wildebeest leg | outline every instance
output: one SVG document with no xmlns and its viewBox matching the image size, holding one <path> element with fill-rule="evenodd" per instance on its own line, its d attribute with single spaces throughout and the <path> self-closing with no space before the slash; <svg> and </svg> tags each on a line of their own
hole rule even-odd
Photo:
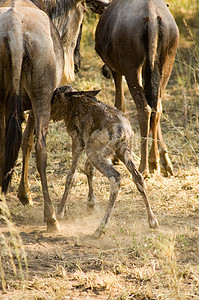
<svg viewBox="0 0 199 300">
<path fill-rule="evenodd" d="M 93 189 L 93 178 L 95 170 L 94 166 L 87 160 L 84 167 L 84 170 L 87 177 L 89 189 L 87 200 L 87 209 L 89 210 L 93 208 L 96 202 L 96 201 Z"/>
<path fill-rule="evenodd" d="M 120 110 L 124 112 L 125 112 L 125 101 L 123 89 L 122 80 L 122 76 L 121 74 L 114 71 L 112 71 L 112 75 L 114 80 L 115 86 L 115 107 Z"/>
<path fill-rule="evenodd" d="M 132 158 L 130 153 L 127 149 L 124 153 L 123 149 L 119 155 L 118 155 L 121 160 L 126 166 L 132 175 L 134 183 L 136 184 L 138 190 L 141 194 L 143 198 L 147 210 L 149 226 L 152 228 L 154 228 L 158 227 L 158 222 L 154 214 L 153 213 L 148 200 L 147 198 L 146 189 L 145 183 L 143 177 L 139 171 L 136 168 L 132 160 Z"/>
<path fill-rule="evenodd" d="M 36 142 L 35 146 L 36 152 L 36 158 L 37 168 L 41 178 L 42 189 L 44 198 L 44 219 L 47 224 L 47 231 L 55 231 L 59 230 L 59 225 L 56 219 L 55 211 L 50 198 L 48 189 L 46 173 L 47 160 L 46 143 L 46 137 L 49 123 L 50 119 L 50 103 L 49 99 L 51 99 L 52 95 L 49 90 L 49 95 L 46 90 L 44 94 L 40 93 L 41 98 L 46 105 L 41 107 L 39 100 L 38 102 L 34 101 L 32 104 L 34 113 L 35 127 L 35 132 Z"/>
<path fill-rule="evenodd" d="M 23 136 L 22 144 L 23 162 L 22 172 L 20 184 L 18 190 L 18 197 L 20 201 L 23 205 L 28 205 L 26 204 L 33 205 L 32 200 L 28 184 L 28 166 L 30 154 L 33 145 L 34 127 L 34 116 L 32 110 L 31 110 L 29 114 L 25 130 Z"/>
<path fill-rule="evenodd" d="M 168 153 L 167 148 L 162 136 L 160 120 L 161 115 L 162 111 L 161 99 L 159 99 L 155 116 L 155 118 L 151 120 L 152 140 L 152 144 L 149 156 L 149 163 L 150 169 L 151 171 L 155 170 L 159 171 L 161 166 L 161 170 L 164 174 L 166 177 L 169 174 L 173 175 L 173 169 L 172 164 L 168 155 Z M 153 117 L 153 112 L 152 114 L 152 119 Z"/>
<path fill-rule="evenodd" d="M 172 176 L 173 174 L 173 169 L 172 164 L 170 160 L 165 142 L 164 142 L 161 130 L 161 125 L 159 121 L 158 126 L 158 141 L 160 157 L 160 162 L 161 170 L 167 177 L 169 172 Z M 165 55 L 164 60 L 164 64 L 162 70 L 163 78 L 162 76 L 161 88 L 161 92 L 162 94 L 166 87 L 166 86 L 171 74 L 172 68 L 174 62 L 175 54 L 170 51 L 169 54 Z M 176 51 L 175 46 L 173 49 L 174 53 Z M 161 107 L 160 112 L 161 110 L 160 115 L 162 111 L 162 108 Z"/>
<path fill-rule="evenodd" d="M 128 74 L 126 74 L 127 83 L 132 96 L 137 108 L 137 113 L 139 124 L 141 136 L 141 159 L 140 163 L 139 170 L 143 175 L 144 177 L 148 177 L 149 175 L 148 158 L 148 138 L 150 126 L 150 123 L 151 109 L 147 103 L 144 93 L 143 88 L 139 85 L 140 73 L 142 71 L 137 72 L 133 72 L 133 69 L 132 72 Z"/>
<path fill-rule="evenodd" d="M 125 113 L 125 100 L 124 93 L 123 89 L 122 76 L 121 74 L 111 70 L 112 75 L 114 80 L 115 86 L 115 107 L 120 110 L 124 113 Z M 114 165 L 115 165 L 119 163 L 119 159 L 118 161 L 117 157 L 113 157 L 112 161 Z"/>
<path fill-rule="evenodd" d="M 159 121 L 158 128 L 158 142 L 159 146 L 160 160 L 161 171 L 163 172 L 165 176 L 168 176 L 168 173 L 172 175 L 173 175 L 173 167 L 168 154 L 167 147 L 163 139 L 160 122 Z"/>
<path fill-rule="evenodd" d="M 95 157 L 92 152 L 91 155 L 92 157 L 88 156 L 92 164 L 105 176 L 109 179 L 110 185 L 110 194 L 108 203 L 105 214 L 99 226 L 95 232 L 94 231 L 93 237 L 98 238 L 105 232 L 108 226 L 108 222 L 110 217 L 111 212 L 118 194 L 120 186 L 120 173 L 111 165 L 109 161 L 105 159 L 102 155 L 95 153 Z"/>
<path fill-rule="evenodd" d="M 162 108 L 161 105 L 161 101 L 159 98 L 157 105 L 156 111 L 154 111 L 152 110 L 150 123 L 152 134 L 152 142 L 151 149 L 149 155 L 149 166 L 150 172 L 154 172 L 152 171 L 157 170 L 159 174 L 160 170 L 160 162 L 158 146 L 158 129 L 160 122 L 161 112 Z"/>
<path fill-rule="evenodd" d="M 83 149 L 80 144 L 78 144 L 73 141 L 72 146 L 72 164 L 68 173 L 65 185 L 65 190 L 61 201 L 58 206 L 57 215 L 60 219 L 64 217 L 65 211 L 65 204 L 70 190 L 75 172 L 77 165 Z"/>
</svg>

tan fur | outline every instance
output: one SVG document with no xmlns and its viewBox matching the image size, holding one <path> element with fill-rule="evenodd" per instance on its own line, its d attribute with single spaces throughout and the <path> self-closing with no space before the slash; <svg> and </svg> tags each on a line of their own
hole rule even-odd
<svg viewBox="0 0 199 300">
<path fill-rule="evenodd" d="M 147 209 L 149 224 L 153 229 L 159 225 L 150 207 L 147 197 L 145 184 L 141 174 L 137 170 L 132 160 L 132 141 L 133 133 L 130 124 L 121 111 L 97 101 L 93 96 L 94 91 L 86 92 L 73 92 L 67 87 L 61 87 L 55 91 L 52 102 L 51 117 L 54 121 L 64 120 L 67 133 L 72 137 L 72 164 L 66 179 L 65 190 L 61 201 L 58 207 L 58 217 L 63 218 L 65 211 L 65 205 L 72 183 L 74 174 L 81 154 L 84 149 L 88 158 L 85 167 L 85 172 L 87 176 L 89 187 L 89 191 L 87 201 L 87 206 L 90 210 L 95 204 L 95 197 L 93 191 L 93 181 L 94 167 L 109 179 L 110 185 L 110 196 L 105 214 L 99 226 L 95 232 L 94 237 L 99 238 L 107 229 L 110 216 L 120 188 L 121 175 L 114 167 L 111 162 L 111 158 L 116 157 L 122 161 L 130 172 L 136 185 L 144 200 Z"/>
</svg>

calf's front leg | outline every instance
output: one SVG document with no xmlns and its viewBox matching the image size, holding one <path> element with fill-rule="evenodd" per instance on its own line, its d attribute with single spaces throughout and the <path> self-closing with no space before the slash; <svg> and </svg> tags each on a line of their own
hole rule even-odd
<svg viewBox="0 0 199 300">
<path fill-rule="evenodd" d="M 67 177 L 65 185 L 65 190 L 61 201 L 58 206 L 57 212 L 57 216 L 60 220 L 61 219 L 64 217 L 65 211 L 65 205 L 72 183 L 76 168 L 83 149 L 80 144 L 73 141 L 72 146 L 72 163 L 68 174 Z"/>
</svg>

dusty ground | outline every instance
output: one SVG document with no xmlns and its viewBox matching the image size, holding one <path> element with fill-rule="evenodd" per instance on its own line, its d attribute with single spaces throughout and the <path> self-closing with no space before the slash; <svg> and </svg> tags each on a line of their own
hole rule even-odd
<svg viewBox="0 0 199 300">
<path fill-rule="evenodd" d="M 0 248 L 1 284 L 0 299 L 144 299 L 199 299 L 199 169 L 198 164 L 199 142 L 199 108 L 198 103 L 199 91 L 197 83 L 180 64 L 182 52 L 191 46 L 183 44 L 178 54 L 176 64 L 164 98 L 162 124 L 164 135 L 174 167 L 174 175 L 167 178 L 155 173 L 146 181 L 150 203 L 159 221 L 159 227 L 156 231 L 149 229 L 144 204 L 131 179 L 130 175 L 122 164 L 115 166 L 122 174 L 122 186 L 106 234 L 97 241 L 91 236 L 99 224 L 105 210 L 109 192 L 109 183 L 98 171 L 95 177 L 95 188 L 97 203 L 95 211 L 89 214 L 86 209 L 87 187 L 86 177 L 83 172 L 84 154 L 78 169 L 73 187 L 68 200 L 67 216 L 60 222 L 61 232 L 53 234 L 47 233 L 43 218 L 43 201 L 40 182 L 36 169 L 34 150 L 31 156 L 29 172 L 29 183 L 34 203 L 34 207 L 23 207 L 16 196 L 21 172 L 21 154 L 14 174 L 12 184 L 6 199 L 15 226 L 14 231 L 1 220 Z M 66 134 L 63 123 L 51 124 L 48 137 L 48 166 L 47 170 L 50 194 L 56 207 L 64 190 L 65 178 L 71 162 L 70 139 Z M 102 89 L 98 98 L 112 105 L 114 96 L 113 82 L 103 79 L 100 70 L 102 63 L 91 48 L 89 39 L 93 39 L 93 33 L 88 31 L 85 35 L 82 64 L 82 68 L 74 85 L 79 89 Z M 135 163 L 139 164 L 139 155 L 140 139 L 134 104 L 126 87 L 125 92 L 127 100 L 127 114 L 135 131 Z M 190 76 L 188 85 L 184 75 Z"/>
<path fill-rule="evenodd" d="M 16 171 L 11 189 L 7 196 L 7 200 L 17 232 L 21 238 L 24 248 L 19 248 L 19 255 L 22 268 L 22 275 L 16 258 L 18 253 L 13 249 L 13 239 L 5 225 L 1 224 L 1 229 L 14 253 L 14 261 L 17 269 L 16 276 L 5 246 L 2 249 L 2 258 L 6 283 L 6 292 L 0 295 L 0 299 L 55 299 L 197 299 L 199 292 L 199 223 L 198 211 L 199 187 L 198 167 L 182 168 L 175 168 L 175 175 L 167 178 L 154 174 L 146 181 L 149 197 L 151 204 L 160 224 L 157 230 L 149 230 L 144 204 L 131 179 L 129 174 L 121 163 L 116 167 L 121 173 L 123 177 L 121 190 L 114 209 L 107 232 L 101 239 L 97 240 L 92 239 L 91 235 L 99 224 L 106 206 L 109 190 L 108 182 L 102 175 L 97 172 L 95 178 L 95 188 L 97 200 L 96 210 L 92 213 L 86 212 L 86 204 L 87 190 L 86 177 L 82 170 L 85 157 L 83 156 L 76 175 L 76 179 L 68 200 L 68 208 L 67 215 L 64 220 L 60 222 L 62 232 L 54 234 L 47 233 L 45 224 L 43 222 L 43 207 L 40 183 L 35 169 L 34 153 L 30 165 L 30 186 L 34 202 L 34 207 L 23 207 L 19 202 L 16 196 L 20 172 L 20 160 Z M 52 198 L 56 206 L 64 189 L 65 178 L 70 162 L 63 163 L 66 156 L 70 161 L 70 141 L 67 136 L 64 146 L 64 150 L 59 158 L 51 159 L 48 169 L 48 176 Z M 48 137 L 62 136 L 62 126 L 58 133 L 53 124 Z M 27 260 L 28 270 L 26 270 L 23 249 L 25 249 Z"/>
<path fill-rule="evenodd" d="M 96 212 L 92 214 L 86 213 L 84 192 L 76 194 L 75 187 L 70 198 L 68 218 L 60 222 L 62 232 L 55 234 L 46 233 L 46 228 L 43 222 L 42 206 L 40 200 L 35 199 L 35 205 L 31 208 L 25 208 L 20 205 L 17 199 L 11 192 L 8 196 L 8 205 L 15 214 L 13 218 L 16 224 L 16 229 L 22 240 L 26 252 L 28 264 L 28 279 L 21 280 L 19 274 L 14 276 L 8 256 L 4 255 L 4 268 L 7 280 L 7 290 L 5 294 L 1 294 L 1 299 L 23 299 L 25 294 L 27 299 L 197 299 L 199 292 L 198 268 L 199 260 L 199 223 L 197 202 L 198 198 L 198 173 L 192 170 L 192 174 L 184 172 L 174 178 L 162 178 L 158 181 L 155 176 L 147 181 L 152 206 L 160 223 L 158 230 L 150 230 L 147 223 L 145 208 L 133 186 L 127 189 L 123 186 L 113 213 L 108 231 L 105 236 L 98 240 L 92 239 L 91 235 L 98 225 L 106 203 L 104 197 L 99 198 L 102 191 L 97 193 L 98 202 Z M 21 259 L 24 277 L 27 274 L 22 253 Z M 104 184 L 105 194 L 107 188 L 100 174 L 98 180 L 99 185 Z M 134 195 L 134 199 L 129 199 Z"/>
</svg>

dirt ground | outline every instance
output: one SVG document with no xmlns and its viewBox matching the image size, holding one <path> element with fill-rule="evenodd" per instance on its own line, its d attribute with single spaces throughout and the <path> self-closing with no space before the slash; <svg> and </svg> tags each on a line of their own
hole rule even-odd
<svg viewBox="0 0 199 300">
<path fill-rule="evenodd" d="M 43 221 L 43 207 L 41 197 L 34 197 L 34 207 L 23 207 L 19 202 L 16 196 L 16 191 L 8 194 L 7 201 L 11 211 L 16 230 L 20 237 L 27 257 L 28 270 L 26 270 L 25 260 L 21 249 L 20 260 L 24 279 L 20 279 L 20 272 L 13 274 L 13 267 L 8 256 L 4 252 L 4 268 L 7 285 L 6 292 L 0 294 L 0 299 L 197 299 L 199 295 L 199 222 L 197 201 L 199 197 L 198 189 L 199 183 L 197 170 L 190 172 L 184 171 L 174 177 L 167 178 L 154 176 L 147 180 L 148 192 L 151 204 L 160 224 L 157 230 L 149 229 L 146 217 L 146 211 L 139 194 L 131 183 L 130 177 L 122 165 L 116 166 L 123 175 L 125 183 L 122 187 L 112 215 L 108 230 L 104 236 L 98 240 L 92 238 L 92 234 L 99 224 L 106 206 L 106 200 L 103 194 L 108 195 L 108 184 L 100 174 L 96 174 L 97 185 L 96 194 L 98 201 L 96 209 L 93 213 L 86 212 L 86 197 L 87 189 L 85 180 L 80 190 L 74 186 L 69 199 L 67 217 L 60 222 L 61 232 L 52 234 L 46 232 L 46 227 Z M 1 229 L 9 240 L 10 234 L 7 228 L 2 223 Z M 80 168 L 76 177 L 76 181 L 82 173 Z M 14 256 L 15 265 L 20 265 Z"/>
<path fill-rule="evenodd" d="M 188 75 L 187 69 L 180 70 L 185 64 L 180 63 L 182 52 L 178 52 L 176 64 L 164 97 L 162 121 L 162 128 L 174 169 L 174 176 L 164 177 L 156 173 L 146 180 L 148 195 L 152 208 L 159 222 L 159 227 L 156 231 L 149 228 L 145 206 L 128 172 L 121 163 L 115 167 L 122 175 L 121 189 L 112 214 L 107 232 L 98 240 L 92 238 L 92 234 L 99 224 L 105 211 L 109 193 L 109 183 L 98 171 L 95 176 L 95 190 L 97 202 L 95 210 L 91 212 L 86 211 L 86 203 L 88 188 L 83 168 L 86 157 L 83 156 L 77 171 L 73 186 L 67 201 L 67 214 L 60 223 L 61 231 L 53 234 L 47 232 L 43 217 L 43 199 L 40 181 L 36 168 L 34 149 L 31 155 L 29 167 L 29 183 L 34 206 L 25 208 L 17 199 L 17 191 L 20 179 L 22 159 L 20 154 L 9 191 L 6 198 L 14 226 L 7 226 L 4 220 L 0 219 L 0 272 L 1 276 L 0 299 L 75 299 L 135 299 L 139 300 L 152 299 L 199 299 L 199 167 L 198 163 L 199 147 L 199 125 L 198 102 L 199 92 L 198 83 L 190 81 L 190 87 L 183 76 Z M 51 121 L 47 140 L 48 154 L 48 163 L 47 172 L 50 195 L 55 207 L 60 200 L 64 190 L 65 180 L 71 161 L 71 142 L 65 131 L 63 122 L 54 124 Z M 82 51 L 82 66 L 74 84 L 79 90 L 102 89 L 97 99 L 113 105 L 114 93 L 113 81 L 108 81 L 102 77 L 100 69 L 103 64 L 94 52 L 93 33 L 85 30 L 84 45 Z M 135 133 L 134 144 L 135 164 L 139 165 L 140 139 L 135 107 L 124 81 L 127 107 L 126 115 L 130 120 Z"/>
</svg>

